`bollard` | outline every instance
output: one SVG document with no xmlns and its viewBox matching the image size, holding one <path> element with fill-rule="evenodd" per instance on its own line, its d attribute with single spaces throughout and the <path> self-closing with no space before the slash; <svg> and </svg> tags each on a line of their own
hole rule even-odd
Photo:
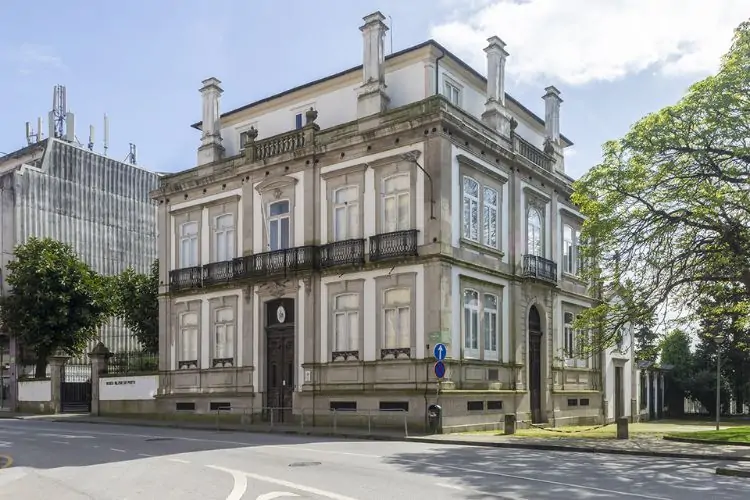
<svg viewBox="0 0 750 500">
<path fill-rule="evenodd" d="M 516 414 L 505 414 L 504 419 L 504 435 L 511 435 L 515 434 L 516 430 Z"/>
<path fill-rule="evenodd" d="M 617 436 L 616 434 L 617 439 L 629 439 L 628 418 L 626 417 L 618 417 L 616 420 L 617 432 Z"/>
</svg>

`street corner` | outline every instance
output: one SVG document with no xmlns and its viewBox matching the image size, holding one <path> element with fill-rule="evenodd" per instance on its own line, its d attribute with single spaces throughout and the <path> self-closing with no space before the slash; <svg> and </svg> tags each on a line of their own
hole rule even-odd
<svg viewBox="0 0 750 500">
<path fill-rule="evenodd" d="M 13 464 L 13 460 L 11 456 L 7 455 L 0 455 L 0 470 L 8 468 L 12 466 Z"/>
</svg>

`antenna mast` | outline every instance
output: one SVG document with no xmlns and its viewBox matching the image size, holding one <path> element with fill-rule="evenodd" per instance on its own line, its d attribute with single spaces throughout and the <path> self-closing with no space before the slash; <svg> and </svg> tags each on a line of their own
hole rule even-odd
<svg viewBox="0 0 750 500">
<path fill-rule="evenodd" d="M 49 137 L 60 138 L 64 137 L 65 133 L 65 125 L 67 114 L 67 109 L 66 88 L 62 85 L 55 85 L 53 93 L 53 107 L 49 114 Z"/>
<path fill-rule="evenodd" d="M 137 152 L 136 145 L 132 143 L 129 144 L 130 149 L 129 153 L 126 159 L 126 161 L 132 164 L 133 165 L 137 165 Z"/>
</svg>

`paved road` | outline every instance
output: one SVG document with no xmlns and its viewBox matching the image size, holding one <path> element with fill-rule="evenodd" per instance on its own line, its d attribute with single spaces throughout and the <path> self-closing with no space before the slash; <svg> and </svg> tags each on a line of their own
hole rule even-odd
<svg viewBox="0 0 750 500">
<path fill-rule="evenodd" d="M 0 419 L 0 469 L 0 490 L 0 499 L 47 500 L 96 500 L 135 499 L 224 500 L 321 499 L 346 500 L 424 499 L 436 500 L 509 498 L 514 499 L 598 499 L 621 498 L 646 499 L 750 499 L 750 480 L 716 476 L 712 471 L 720 463 L 607 455 L 550 452 L 394 442 L 352 441 L 309 437 L 200 431 Z"/>
</svg>

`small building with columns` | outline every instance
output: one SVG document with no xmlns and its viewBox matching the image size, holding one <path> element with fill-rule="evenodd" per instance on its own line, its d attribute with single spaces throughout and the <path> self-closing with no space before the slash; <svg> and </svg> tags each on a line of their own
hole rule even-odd
<svg viewBox="0 0 750 500">
<path fill-rule="evenodd" d="M 520 421 L 551 424 L 597 422 L 603 417 L 602 356 L 582 354 L 572 325 L 576 314 L 591 305 L 578 251 L 582 216 L 570 200 L 573 179 L 566 174 L 564 150 L 573 143 L 560 133 L 560 91 L 551 85 L 544 89 L 544 120 L 505 92 L 506 45 L 499 37 L 488 38 L 486 77 L 433 40 L 385 56 L 385 17 L 378 11 L 363 18 L 364 59 L 358 66 L 227 112 L 220 112 L 221 82 L 213 77 L 202 82 L 203 120 L 193 125 L 202 132 L 196 167 L 165 177 L 153 195 L 159 206 L 160 310 L 160 404 L 162 411 L 208 412 L 226 406 L 267 414 L 284 423 L 312 413 L 402 411 L 416 424 L 424 423 L 427 406 L 437 402 L 443 407 L 445 427 L 479 428 L 501 422 L 505 413 L 514 413 Z M 446 375 L 439 381 L 433 370 L 433 348 L 438 342 L 447 346 Z"/>
</svg>

